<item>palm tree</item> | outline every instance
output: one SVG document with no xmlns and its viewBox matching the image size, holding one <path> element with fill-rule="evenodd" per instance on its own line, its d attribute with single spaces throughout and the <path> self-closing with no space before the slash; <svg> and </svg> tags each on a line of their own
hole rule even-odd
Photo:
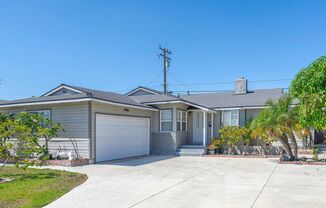
<svg viewBox="0 0 326 208">
<path fill-rule="evenodd" d="M 269 139 L 277 139 L 281 144 L 286 153 L 291 160 L 297 160 L 297 148 L 298 150 L 297 144 L 294 133 L 299 122 L 297 114 L 297 109 L 292 106 L 292 98 L 289 96 L 284 96 L 276 102 L 270 100 L 266 103 L 268 107 L 261 112 L 253 121 L 250 126 L 253 131 L 257 131 L 262 132 Z"/>
</svg>

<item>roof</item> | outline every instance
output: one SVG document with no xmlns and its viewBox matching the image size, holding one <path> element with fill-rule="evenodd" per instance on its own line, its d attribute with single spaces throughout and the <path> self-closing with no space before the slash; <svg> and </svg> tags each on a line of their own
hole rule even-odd
<svg viewBox="0 0 326 208">
<path fill-rule="evenodd" d="M 166 94 L 154 94 L 150 95 L 134 96 L 129 96 L 138 102 L 143 104 L 146 103 L 159 102 L 176 101 L 180 100 L 181 99 L 177 97 L 172 95 Z"/>
<path fill-rule="evenodd" d="M 234 94 L 234 92 L 216 93 L 207 93 L 201 94 L 185 95 L 181 96 L 181 98 L 190 102 L 197 103 L 206 107 L 214 109 L 222 108 L 243 107 L 254 107 L 265 106 L 266 102 L 270 99 L 274 101 L 278 100 L 280 98 L 284 95 L 282 88 L 277 88 L 275 89 L 263 89 L 251 91 L 246 94 Z"/>
<path fill-rule="evenodd" d="M 12 104 L 36 103 L 40 102 L 53 101 L 74 100 L 86 98 L 93 98 L 114 103 L 140 107 L 151 109 L 155 109 L 153 107 L 136 102 L 135 100 L 130 97 L 124 95 L 111 92 L 97 90 L 80 87 L 63 84 L 56 88 L 58 88 L 64 86 L 65 86 L 76 89 L 82 92 L 83 93 L 73 94 L 64 94 L 52 96 L 48 96 L 34 97 L 16 100 L 1 102 L 0 105 L 1 106 Z"/>
<path fill-rule="evenodd" d="M 279 88 L 273 89 L 263 89 L 251 91 L 246 94 L 234 94 L 234 92 L 214 93 L 208 93 L 187 95 L 183 95 L 180 97 L 168 94 L 155 94 L 136 96 L 131 96 L 105 91 L 103 91 L 86 88 L 63 84 L 40 97 L 34 97 L 9 101 L 0 101 L 0 107 L 3 107 L 15 105 L 26 105 L 30 103 L 36 104 L 43 102 L 75 102 L 82 99 L 95 99 L 98 101 L 110 102 L 112 104 L 120 104 L 148 109 L 152 110 L 156 110 L 156 108 L 149 105 L 170 102 L 180 102 L 199 108 L 209 110 L 215 110 L 225 108 L 260 107 L 265 106 L 266 102 L 271 99 L 271 100 L 276 101 L 284 95 L 283 89 Z M 73 94 L 64 94 L 48 96 L 55 92 L 63 87 L 66 87 L 74 90 L 79 93 Z"/>
</svg>

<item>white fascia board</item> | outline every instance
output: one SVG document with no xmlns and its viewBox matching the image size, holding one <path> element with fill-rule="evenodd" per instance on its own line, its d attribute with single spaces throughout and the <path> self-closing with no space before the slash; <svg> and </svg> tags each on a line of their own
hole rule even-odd
<svg viewBox="0 0 326 208">
<path fill-rule="evenodd" d="M 232 108 L 216 108 L 214 109 L 218 111 L 231 110 L 240 110 L 244 108 L 239 107 L 232 107 L 234 108 L 230 107 Z"/>
<path fill-rule="evenodd" d="M 90 99 L 93 101 L 94 101 L 107 104 L 115 105 L 125 107 L 140 109 L 144 110 L 159 111 L 158 109 L 153 108 L 149 108 L 138 106 L 131 105 L 119 103 L 112 102 L 98 99 L 94 98 Z"/>
<path fill-rule="evenodd" d="M 213 110 L 215 111 L 209 110 L 211 111 L 200 109 L 189 109 L 191 110 L 187 110 L 187 112 L 201 112 L 206 111 L 210 113 L 217 113 L 217 111 Z"/>
<path fill-rule="evenodd" d="M 103 100 L 92 98 L 83 98 L 81 99 L 76 99 L 64 100 L 50 101 L 32 102 L 24 103 L 8 104 L 0 105 L 0 109 L 1 108 L 15 107 L 24 106 L 43 105 L 50 104 L 72 103 L 83 102 L 89 101 L 93 101 L 108 104 L 115 105 L 125 107 L 140 109 L 145 110 L 158 111 L 158 109 L 150 108 L 125 104 L 117 103 Z"/>
<path fill-rule="evenodd" d="M 248 107 L 234 107 L 226 108 L 228 107 L 224 108 L 215 108 L 215 110 L 223 111 L 224 110 L 236 110 L 251 109 L 263 109 L 267 107 L 268 106 L 252 106 Z"/>
<path fill-rule="evenodd" d="M 80 99 L 75 99 L 65 100 L 49 101 L 32 102 L 20 103 L 6 104 L 0 105 L 0 108 L 14 107 L 25 106 L 39 105 L 52 104 L 69 103 L 82 102 L 86 101 L 90 101 L 90 98 L 84 98 Z"/>
<path fill-rule="evenodd" d="M 153 91 L 140 87 L 138 88 L 137 88 L 133 90 L 132 91 L 127 93 L 126 95 L 128 95 L 129 97 L 129 95 L 134 93 L 140 90 L 142 90 L 150 93 L 159 94 L 159 93 Z"/>
<path fill-rule="evenodd" d="M 151 105 L 166 104 L 181 103 L 189 105 L 200 109 L 208 112 L 217 112 L 214 110 L 212 110 L 198 105 L 184 101 L 178 100 L 176 101 L 165 101 L 151 102 L 147 102 L 144 104 Z"/>
<path fill-rule="evenodd" d="M 72 91 L 79 93 L 83 93 L 83 92 L 74 88 L 69 87 L 65 85 L 62 85 L 58 87 L 47 93 L 41 96 L 44 97 L 48 96 L 62 89 L 63 88 L 65 88 Z"/>
</svg>

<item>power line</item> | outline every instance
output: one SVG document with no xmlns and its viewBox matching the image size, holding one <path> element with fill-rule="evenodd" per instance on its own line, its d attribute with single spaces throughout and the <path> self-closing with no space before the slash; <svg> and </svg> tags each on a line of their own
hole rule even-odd
<svg viewBox="0 0 326 208">
<path fill-rule="evenodd" d="M 145 85 L 147 87 L 151 84 L 159 77 L 160 77 L 163 72 L 164 71 L 160 71 L 149 83 Z"/>
<path fill-rule="evenodd" d="M 228 84 L 232 84 L 235 82 L 233 81 L 228 81 L 226 82 L 210 82 L 204 83 L 206 82 L 198 83 L 190 83 L 174 84 L 170 84 L 170 86 L 189 85 L 187 86 L 196 85 L 219 85 Z M 272 82 L 285 81 L 289 81 L 293 79 L 288 78 L 286 79 L 281 79 L 265 80 L 249 80 L 247 81 L 251 83 L 268 82 Z M 170 74 L 172 75 L 171 72 Z"/>
<path fill-rule="evenodd" d="M 192 90 L 192 88 L 188 86 L 188 85 L 184 83 L 179 79 L 172 73 L 169 71 L 168 73 L 173 77 L 179 82 L 180 82 L 180 84 L 191 90 Z"/>
</svg>

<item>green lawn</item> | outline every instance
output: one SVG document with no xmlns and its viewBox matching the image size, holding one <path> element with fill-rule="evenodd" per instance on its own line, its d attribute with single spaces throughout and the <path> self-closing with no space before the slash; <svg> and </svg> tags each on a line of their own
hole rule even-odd
<svg viewBox="0 0 326 208">
<path fill-rule="evenodd" d="M 25 170 L 19 168 L 11 167 L 6 167 L 0 172 L 0 177 L 10 178 L 14 178 L 14 180 L 6 183 L 0 184 L 0 208 L 19 207 L 42 207 L 50 203 L 56 199 L 63 195 L 75 187 L 86 181 L 87 177 L 86 175 L 81 174 L 55 170 L 45 169 L 37 169 L 29 168 Z"/>
</svg>

